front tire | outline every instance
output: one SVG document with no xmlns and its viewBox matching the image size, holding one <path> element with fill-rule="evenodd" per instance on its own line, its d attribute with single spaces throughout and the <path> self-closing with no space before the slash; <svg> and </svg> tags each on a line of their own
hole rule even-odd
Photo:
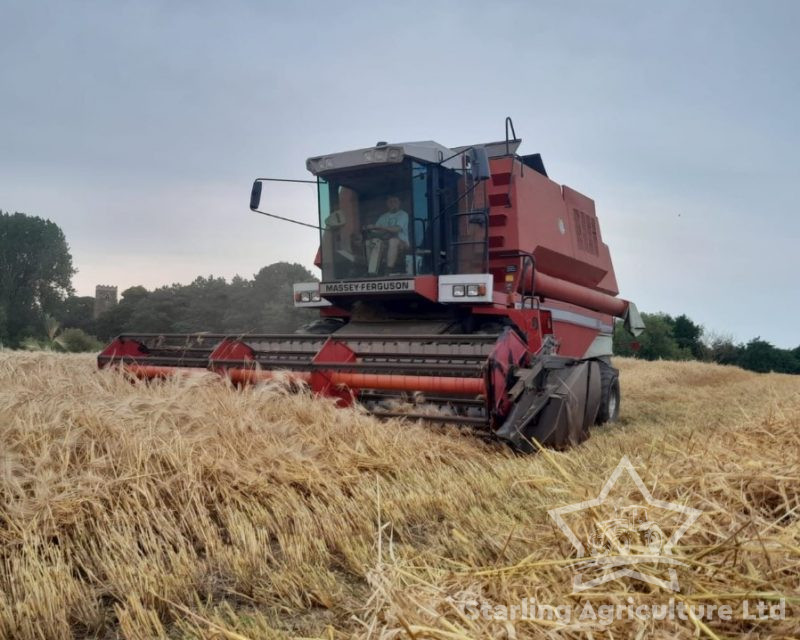
<svg viewBox="0 0 800 640">
<path fill-rule="evenodd" d="M 605 362 L 600 362 L 601 382 L 601 401 L 597 417 L 595 422 L 599 425 L 617 422 L 619 415 L 621 396 L 619 382 L 619 371 Z"/>
</svg>

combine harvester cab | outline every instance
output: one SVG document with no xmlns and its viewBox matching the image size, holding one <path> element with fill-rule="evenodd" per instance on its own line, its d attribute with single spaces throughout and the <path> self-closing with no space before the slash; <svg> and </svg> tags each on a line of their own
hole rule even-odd
<svg viewBox="0 0 800 640">
<path fill-rule="evenodd" d="M 295 306 L 320 308 L 320 319 L 291 334 L 140 334 L 120 335 L 98 357 L 99 367 L 117 366 L 140 378 L 159 378 L 190 369 L 213 370 L 240 385 L 283 376 L 321 395 L 334 396 L 343 406 L 357 400 L 378 417 L 403 416 L 472 425 L 526 452 L 541 446 L 564 448 L 586 439 L 591 424 L 616 420 L 620 402 L 618 376 L 610 361 L 614 318 L 621 318 L 634 335 L 644 328 L 634 304 L 620 299 L 608 246 L 603 242 L 592 199 L 549 179 L 539 154 L 520 156 L 512 124 L 507 120 L 505 141 L 451 148 L 429 141 L 398 144 L 378 143 L 375 147 L 311 158 L 306 162 L 318 188 L 320 248 L 315 263 L 322 271 L 321 282 L 294 284 Z M 251 209 L 260 213 L 261 187 L 264 179 L 258 179 L 251 194 Z"/>
</svg>

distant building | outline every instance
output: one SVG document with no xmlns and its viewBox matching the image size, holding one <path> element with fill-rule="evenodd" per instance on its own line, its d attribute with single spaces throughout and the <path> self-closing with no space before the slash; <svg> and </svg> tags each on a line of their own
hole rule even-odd
<svg viewBox="0 0 800 640">
<path fill-rule="evenodd" d="M 97 285 L 96 288 L 94 306 L 94 318 L 96 318 L 104 312 L 116 306 L 118 299 L 117 286 L 101 285 Z"/>
</svg>

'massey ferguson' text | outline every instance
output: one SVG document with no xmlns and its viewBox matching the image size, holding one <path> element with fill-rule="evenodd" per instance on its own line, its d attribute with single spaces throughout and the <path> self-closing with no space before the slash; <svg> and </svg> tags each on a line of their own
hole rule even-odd
<svg viewBox="0 0 800 640">
<path fill-rule="evenodd" d="M 409 291 L 414 291 L 414 279 L 403 279 L 401 280 L 379 280 L 348 282 L 336 282 L 320 283 L 320 294 L 323 296 L 333 294 L 364 293 L 400 292 Z"/>
</svg>

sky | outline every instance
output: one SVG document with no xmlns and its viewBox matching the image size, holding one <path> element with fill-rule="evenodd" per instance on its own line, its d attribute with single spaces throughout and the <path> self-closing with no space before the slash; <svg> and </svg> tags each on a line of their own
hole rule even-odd
<svg viewBox="0 0 800 640">
<path fill-rule="evenodd" d="M 0 0 L 0 209 L 48 217 L 63 228 L 78 270 L 73 283 L 79 295 L 93 295 L 95 284 L 159 286 L 206 275 L 250 277 L 263 266 L 282 259 L 311 267 L 319 238 L 314 230 L 275 221 L 248 211 L 249 191 L 254 177 L 308 178 L 306 157 L 389 142 L 432 139 L 450 147 L 504 138 L 504 116 L 512 115 L 523 153 L 541 152 L 551 178 L 594 198 L 604 241 L 609 244 L 622 296 L 649 312 L 684 313 L 710 330 L 742 341 L 758 336 L 785 348 L 800 345 L 800 215 L 794 190 L 800 177 L 800 38 L 800 3 L 791 1 L 553 2 L 524 1 L 274 2 Z M 269 184 L 263 195 L 266 210 L 316 222 L 314 186 Z"/>
</svg>

